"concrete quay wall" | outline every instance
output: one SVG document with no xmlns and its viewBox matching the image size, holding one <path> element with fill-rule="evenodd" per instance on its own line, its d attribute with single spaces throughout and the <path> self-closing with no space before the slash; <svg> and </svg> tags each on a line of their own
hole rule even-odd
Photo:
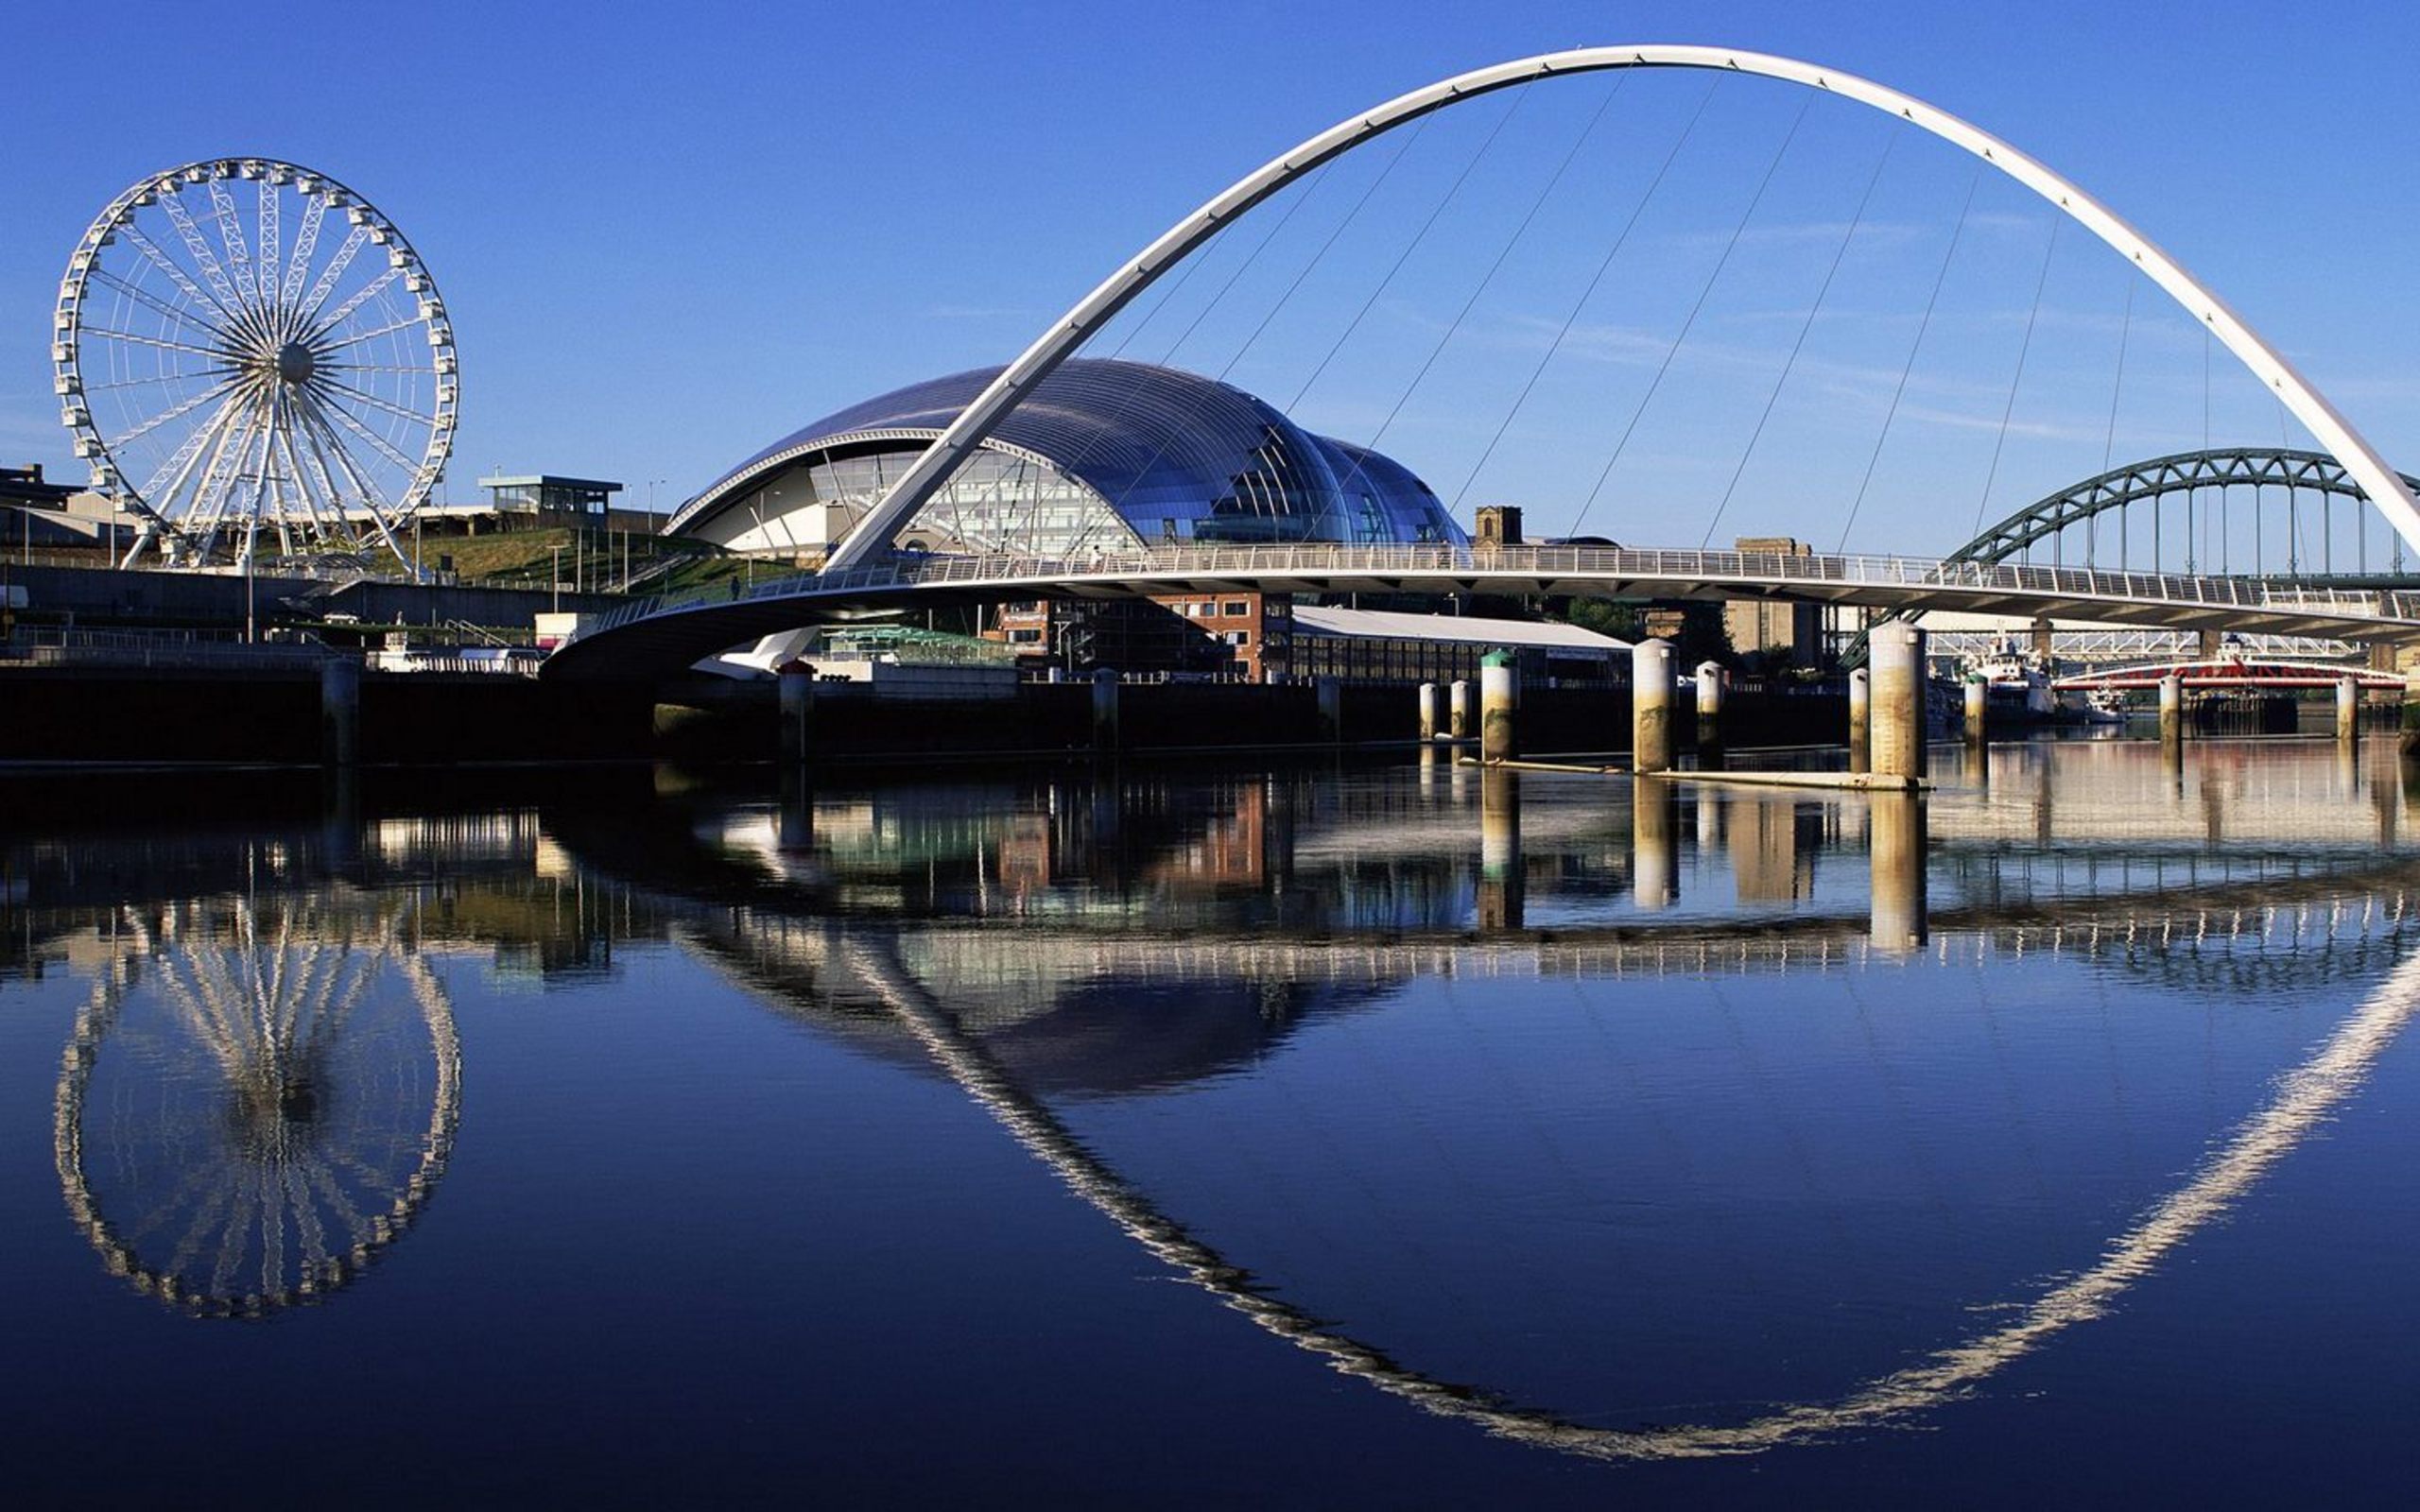
<svg viewBox="0 0 2420 1512">
<path fill-rule="evenodd" d="M 24 590 L 27 618 L 46 624 L 70 615 L 78 625 L 240 627 L 246 619 L 247 583 L 240 574 L 140 571 L 9 565 L 9 581 Z M 551 591 L 417 584 L 372 579 L 347 583 L 259 575 L 250 584 L 253 604 L 264 621 L 274 607 L 308 600 L 312 618 L 333 613 L 354 615 L 366 626 L 402 624 L 419 626 L 456 621 L 491 627 L 529 628 L 536 614 L 555 607 Z M 603 611 L 625 602 L 616 596 L 565 593 L 560 596 L 564 611 Z"/>
<path fill-rule="evenodd" d="M 671 693 L 497 675 L 367 674 L 359 678 L 358 761 L 374 765 L 650 759 L 772 760 L 780 743 L 774 685 L 701 680 Z M 280 668 L 0 667 L 0 763 L 317 763 L 322 758 L 321 679 L 313 666 Z M 1136 751 L 1409 744 L 1418 739 L 1418 697 L 1413 686 L 1340 686 L 1328 713 L 1312 685 L 1132 683 L 1117 687 L 1116 748 Z M 934 700 L 831 695 L 813 700 L 807 742 L 810 760 L 1079 754 L 1098 748 L 1092 685 L 1025 683 L 1007 698 Z M 1628 748 L 1628 696 L 1620 690 L 1540 689 L 1523 693 L 1518 711 L 1525 752 L 1617 752 Z M 1733 693 L 1721 715 L 1725 742 L 1736 747 L 1837 740 L 1845 725 L 1842 699 Z"/>
</svg>

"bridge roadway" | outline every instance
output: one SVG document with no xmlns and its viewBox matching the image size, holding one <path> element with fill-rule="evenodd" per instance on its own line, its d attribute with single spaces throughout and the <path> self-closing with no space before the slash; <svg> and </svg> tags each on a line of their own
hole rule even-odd
<svg viewBox="0 0 2420 1512">
<path fill-rule="evenodd" d="M 821 623 L 947 603 L 1042 597 L 1111 599 L 1136 595 L 1235 593 L 1396 593 L 1648 599 L 1779 599 L 1905 610 L 1957 610 L 2187 629 L 2216 629 L 2420 643 L 2420 594 L 2275 585 L 2243 579 L 1909 558 L 1553 545 L 1494 547 L 1311 545 L 1228 547 L 1192 545 L 1064 559 L 1027 556 L 906 558 L 876 565 L 660 596 L 623 607 L 583 627 L 544 663 L 546 678 L 642 680 L 674 675 L 701 659 L 770 634 Z"/>
</svg>

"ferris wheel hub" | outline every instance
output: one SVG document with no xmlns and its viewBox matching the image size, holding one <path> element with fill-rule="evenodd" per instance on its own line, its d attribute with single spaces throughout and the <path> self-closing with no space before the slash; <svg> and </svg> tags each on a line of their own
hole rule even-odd
<svg viewBox="0 0 2420 1512">
<path fill-rule="evenodd" d="M 311 348 L 301 342 L 287 342 L 278 349 L 275 359 L 277 376 L 287 385 L 300 385 L 310 380 L 317 369 L 317 358 Z"/>
</svg>

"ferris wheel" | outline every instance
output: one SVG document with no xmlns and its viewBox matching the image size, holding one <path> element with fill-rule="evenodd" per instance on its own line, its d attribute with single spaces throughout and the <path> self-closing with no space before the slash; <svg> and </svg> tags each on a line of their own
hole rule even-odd
<svg viewBox="0 0 2420 1512">
<path fill-rule="evenodd" d="M 402 537 L 441 474 L 455 434 L 458 372 L 450 320 L 428 270 L 391 220 L 328 176 L 275 160 L 233 158 L 199 162 L 147 178 L 115 198 L 84 233 L 60 284 L 52 347 L 55 388 L 78 455 L 91 462 L 94 486 L 134 514 L 139 530 L 124 559 L 130 564 L 149 548 L 181 565 L 251 558 L 266 536 L 285 555 L 388 549 L 409 565 Z"/>
<path fill-rule="evenodd" d="M 54 1099 L 54 1159 L 70 1213 L 110 1269 L 143 1292 L 198 1317 L 251 1317 L 323 1300 L 358 1277 L 407 1229 L 430 1199 L 449 1160 L 459 1114 L 460 1050 L 447 990 L 408 937 L 408 919 L 383 901 L 243 896 L 125 917 L 124 955 L 100 970 L 64 1056 Z"/>
</svg>

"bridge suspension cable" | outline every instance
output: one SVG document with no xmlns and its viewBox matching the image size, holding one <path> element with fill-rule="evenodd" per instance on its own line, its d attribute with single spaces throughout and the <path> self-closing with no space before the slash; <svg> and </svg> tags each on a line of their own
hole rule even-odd
<svg viewBox="0 0 2420 1512">
<path fill-rule="evenodd" d="M 1576 535 L 1620 459 L 1690 333 L 1771 186 L 1775 173 L 1803 126 L 1812 96 L 1797 112 L 1719 257 L 1698 293 L 1678 333 L 1668 347 L 1572 524 Z"/>
<path fill-rule="evenodd" d="M 1702 539 L 1701 545 L 1708 545 L 1745 472 L 1826 301 L 1849 249 L 1864 223 L 1873 197 L 1900 138 L 1896 131 L 1887 133 L 1882 150 L 1861 194 L 1850 223 L 1835 249 L 1815 297 L 1798 329 L 1790 348 Z"/>
<path fill-rule="evenodd" d="M 1845 551 L 1849 533 L 1861 509 L 1908 387 L 1909 381 L 1932 323 L 1939 299 L 1967 224 L 1981 180 L 1981 163 L 1972 168 L 1964 199 L 1932 283 L 1907 356 L 1900 369 L 1873 449 L 1869 455 L 1835 550 Z"/>
<path fill-rule="evenodd" d="M 1753 74 L 1839 95 L 1901 117 L 1997 168 L 2108 244 L 2156 283 L 2234 353 L 2357 478 L 2404 540 L 2420 545 L 2420 502 L 2342 415 L 2216 296 L 2135 229 L 2077 186 L 2007 143 L 1927 104 L 1872 81 L 1790 59 L 1701 46 L 1651 44 L 1575 49 L 1483 68 L 1413 91 L 1339 124 L 1248 175 L 1174 226 L 1082 300 L 1007 367 L 942 433 L 899 478 L 830 558 L 830 567 L 845 571 L 889 550 L 891 540 L 1034 385 L 1175 264 L 1235 218 L 1340 154 L 1376 135 L 1486 94 L 1568 74 L 1647 67 L 1701 69 Z"/>
<path fill-rule="evenodd" d="M 1523 410 L 1547 367 L 1562 351 L 1577 320 L 1593 299 L 1688 141 L 1723 78 L 1720 75 L 1710 80 L 1673 143 L 1581 292 L 1564 314 L 1555 335 L 1527 376 L 1507 411 L 1455 495 L 1454 507 L 1458 509 L 1509 430 Z"/>
<path fill-rule="evenodd" d="M 1602 121 L 1631 76 L 1623 75 L 1590 116 L 1548 180 L 1545 182 L 1476 285 L 1412 374 L 1364 448 L 1364 455 L 1356 459 L 1350 475 L 1339 481 L 1339 494 L 1346 494 L 1366 468 L 1369 454 L 1374 453 L 1402 412 L 1511 257 Z"/>
</svg>

